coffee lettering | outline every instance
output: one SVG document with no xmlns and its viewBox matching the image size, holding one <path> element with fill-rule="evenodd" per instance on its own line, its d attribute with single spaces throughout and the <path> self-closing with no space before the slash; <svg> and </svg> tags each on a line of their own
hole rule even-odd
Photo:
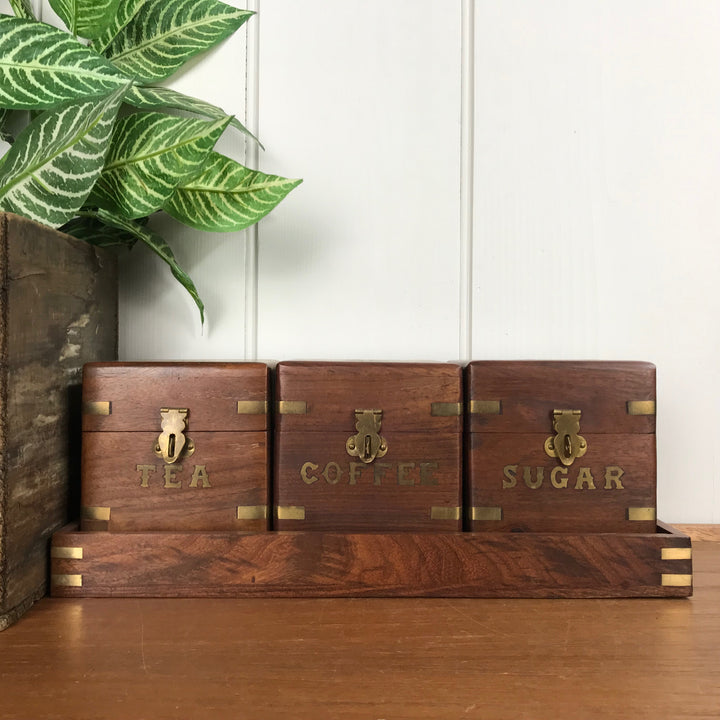
<svg viewBox="0 0 720 720">
<path fill-rule="evenodd" d="M 310 475 L 309 471 L 314 471 L 318 470 L 319 466 L 311 462 L 306 462 L 302 467 L 300 473 L 302 479 L 306 484 L 310 485 L 319 480 L 320 478 L 316 475 Z"/>
<path fill-rule="evenodd" d="M 605 490 L 613 489 L 613 482 L 617 489 L 625 489 L 620 479 L 624 474 L 624 470 L 618 466 L 608 466 L 605 470 Z"/>
<path fill-rule="evenodd" d="M 391 468 L 391 464 L 387 463 L 380 463 L 376 462 L 374 465 L 374 486 L 380 486 L 382 481 L 383 476 L 385 471 L 386 470 Z"/>
<path fill-rule="evenodd" d="M 438 469 L 438 463 L 434 462 L 425 462 L 420 464 L 420 485 L 429 486 L 438 485 L 438 479 L 431 472 Z"/>
<path fill-rule="evenodd" d="M 153 465 L 143 465 L 137 464 L 136 469 L 141 475 L 141 482 L 140 487 L 147 488 L 148 486 L 149 477 L 150 473 L 154 473 L 156 471 L 156 467 Z"/>
<path fill-rule="evenodd" d="M 376 486 L 391 485 L 408 486 L 437 486 L 440 482 L 437 473 L 440 469 L 440 463 L 431 461 L 419 462 L 399 462 L 395 463 L 375 462 L 368 464 L 352 461 L 346 464 L 328 461 L 320 472 L 321 465 L 307 460 L 299 469 L 300 479 L 307 485 L 312 485 L 323 479 L 330 485 L 346 484 L 355 486 L 363 484 Z M 201 470 L 197 477 L 198 482 L 204 478 Z M 191 483 L 192 488 L 198 483 Z"/>
<path fill-rule="evenodd" d="M 357 480 L 361 473 L 364 465 L 363 463 L 350 462 L 349 467 L 349 485 L 357 485 Z"/>
<path fill-rule="evenodd" d="M 321 475 L 325 478 L 326 482 L 333 485 L 338 483 L 343 473 L 341 468 L 337 462 L 329 461 L 325 467 Z"/>
<path fill-rule="evenodd" d="M 211 487 L 208 474 L 205 465 L 197 465 L 194 469 L 192 477 L 189 486 L 191 488 L 197 488 L 199 480 L 203 482 L 201 487 L 206 488 Z"/>
<path fill-rule="evenodd" d="M 405 472 L 416 467 L 414 462 L 412 463 L 397 463 L 397 471 L 398 485 L 414 485 L 414 479 Z"/>
<path fill-rule="evenodd" d="M 504 475 L 503 484 L 503 488 L 506 489 L 515 487 L 517 483 L 517 475 L 518 465 L 506 465 L 503 470 Z"/>
<path fill-rule="evenodd" d="M 587 489 L 596 489 L 594 482 L 594 479 L 590 471 L 590 468 L 585 467 L 581 467 L 579 471 L 575 487 L 576 490 L 580 490 L 583 489 L 583 484 L 587 484 Z"/>
</svg>

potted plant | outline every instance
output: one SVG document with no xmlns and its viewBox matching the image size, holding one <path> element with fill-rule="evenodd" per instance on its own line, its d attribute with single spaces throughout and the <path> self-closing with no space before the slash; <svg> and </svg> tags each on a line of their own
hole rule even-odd
<svg viewBox="0 0 720 720">
<path fill-rule="evenodd" d="M 150 213 L 163 212 L 198 230 L 225 232 L 244 229 L 261 219 L 301 182 L 252 170 L 212 149 L 228 127 L 254 138 L 240 122 L 216 106 L 160 85 L 194 56 L 218 44 L 240 28 L 253 14 L 213 0 L 50 0 L 50 4 L 68 27 L 69 33 L 36 20 L 26 0 L 11 0 L 16 16 L 0 16 L 0 111 L 7 122 L 12 111 L 29 110 L 34 116 L 0 160 L 0 210 L 13 212 L 98 245 L 132 246 L 140 240 L 163 259 L 194 300 L 203 319 L 203 305 L 189 276 L 179 267 L 167 242 L 145 224 Z"/>
<path fill-rule="evenodd" d="M 203 321 L 203 304 L 191 279 L 178 264 L 168 243 L 146 223 L 152 213 L 165 212 L 195 229 L 224 232 L 249 227 L 269 212 L 300 182 L 252 170 L 213 150 L 223 132 L 242 132 L 254 139 L 239 121 L 213 105 L 160 84 L 191 59 L 237 31 L 253 14 L 214 0 L 49 0 L 68 31 L 37 21 L 27 0 L 10 0 L 15 15 L 0 15 L 0 131 L 5 142 L 0 148 L 0 248 L 0 630 L 45 591 L 47 537 L 67 519 L 77 448 L 67 447 L 74 428 L 73 399 L 83 363 L 116 352 L 116 298 L 111 291 L 114 268 L 105 255 L 110 247 L 132 248 L 139 241 L 161 257 L 195 301 Z"/>
</svg>

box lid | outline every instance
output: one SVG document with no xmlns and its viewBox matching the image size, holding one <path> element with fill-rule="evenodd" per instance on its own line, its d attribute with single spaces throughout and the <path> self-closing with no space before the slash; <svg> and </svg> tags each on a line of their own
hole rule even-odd
<svg viewBox="0 0 720 720">
<path fill-rule="evenodd" d="M 369 410 L 381 410 L 383 432 L 460 432 L 462 428 L 462 370 L 459 365 L 447 363 L 312 362 L 280 362 L 276 372 L 276 397 L 277 401 L 276 426 L 279 431 L 325 432 L 334 430 L 352 433 L 357 425 L 356 411 Z"/>
<path fill-rule="evenodd" d="M 268 429 L 268 367 L 261 363 L 168 363 L 164 362 L 142 363 L 129 362 L 125 363 L 93 363 L 85 365 L 83 373 L 83 431 L 154 431 L 160 428 L 162 409 L 187 409 L 187 429 L 190 433 L 200 431 L 256 431 Z"/>
<path fill-rule="evenodd" d="M 614 434 L 655 432 L 655 401 L 656 397 L 655 366 L 647 362 L 533 361 L 477 361 L 469 364 L 467 371 L 468 400 L 467 407 L 468 428 L 472 432 L 526 433 L 551 431 L 555 410 L 579 410 L 581 414 L 580 427 L 582 433 L 603 433 Z"/>
</svg>

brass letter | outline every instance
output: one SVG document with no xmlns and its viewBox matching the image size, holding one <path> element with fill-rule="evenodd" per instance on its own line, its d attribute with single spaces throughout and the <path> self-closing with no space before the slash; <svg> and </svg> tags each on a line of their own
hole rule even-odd
<svg viewBox="0 0 720 720">
<path fill-rule="evenodd" d="M 438 479 L 432 475 L 432 471 L 438 469 L 439 464 L 436 462 L 425 462 L 420 464 L 420 485 L 429 486 L 434 485 L 438 485 Z"/>
<path fill-rule="evenodd" d="M 307 471 L 316 471 L 319 466 L 311 462 L 305 462 L 300 471 L 301 478 L 306 484 L 310 485 L 319 480 L 319 477 L 316 475 L 309 475 Z"/>
<path fill-rule="evenodd" d="M 178 472 L 182 471 L 182 466 L 176 464 L 174 465 L 165 465 L 164 480 L 165 478 L 164 488 L 180 488 L 182 484 L 181 479 L 177 479 L 174 470 Z"/>
<path fill-rule="evenodd" d="M 349 485 L 357 485 L 357 480 L 360 475 L 362 470 L 366 465 L 363 463 L 349 462 Z"/>
<path fill-rule="evenodd" d="M 326 482 L 333 485 L 338 483 L 342 476 L 343 472 L 340 466 L 334 461 L 329 461 L 326 465 L 323 471 L 322 476 L 325 478 Z M 334 470 L 331 477 L 330 469 L 333 468 Z"/>
<path fill-rule="evenodd" d="M 209 475 L 206 470 L 206 465 L 196 465 L 189 485 L 190 488 L 198 488 L 198 481 L 202 479 L 202 487 L 207 488 L 211 487 L 209 479 Z"/>
<path fill-rule="evenodd" d="M 136 470 L 141 473 L 141 482 L 140 487 L 147 488 L 148 486 L 149 474 L 156 472 L 156 466 L 152 465 L 142 465 L 138 464 L 136 467 Z"/>
<path fill-rule="evenodd" d="M 504 478 L 503 483 L 503 489 L 516 487 L 517 479 L 517 475 L 518 465 L 508 465 L 503 468 Z"/>
<path fill-rule="evenodd" d="M 551 470 L 550 479 L 553 486 L 554 487 L 559 489 L 566 488 L 568 484 L 567 467 L 557 466 Z M 562 478 L 558 480 L 557 477 L 558 474 L 562 474 Z"/>
<path fill-rule="evenodd" d="M 407 486 L 415 484 L 414 478 L 408 476 L 406 471 L 415 467 L 415 463 L 414 462 L 410 463 L 398 463 L 397 468 L 398 485 L 405 485 Z"/>
<path fill-rule="evenodd" d="M 389 469 L 392 465 L 388 463 L 384 463 L 374 462 L 374 486 L 380 486 L 382 478 L 384 474 L 384 470 Z"/>
<path fill-rule="evenodd" d="M 624 474 L 624 470 L 618 466 L 607 466 L 605 469 L 605 489 L 613 489 L 612 484 L 614 481 L 616 489 L 625 489 L 620 479 Z"/>
<path fill-rule="evenodd" d="M 575 487 L 576 490 L 581 490 L 583 484 L 587 484 L 587 489 L 596 489 L 594 482 L 594 479 L 591 473 L 590 468 L 585 467 L 581 467 L 579 471 Z"/>
<path fill-rule="evenodd" d="M 542 485 L 544 478 L 544 468 L 540 467 L 537 467 L 536 472 L 536 479 L 532 480 L 532 468 L 526 465 L 523 470 L 523 475 L 526 486 L 531 489 L 538 489 Z"/>
</svg>

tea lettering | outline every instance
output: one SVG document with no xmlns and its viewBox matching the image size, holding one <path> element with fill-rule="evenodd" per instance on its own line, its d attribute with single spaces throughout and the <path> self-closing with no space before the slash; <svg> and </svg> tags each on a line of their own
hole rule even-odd
<svg viewBox="0 0 720 720">
<path fill-rule="evenodd" d="M 171 465 L 164 465 L 164 469 L 161 475 L 158 477 L 162 479 L 162 487 L 166 489 L 178 489 L 183 487 L 184 481 L 182 475 L 184 466 L 176 464 Z M 209 474 L 205 465 L 195 465 L 191 476 L 187 485 L 188 488 L 210 488 L 211 486 Z M 149 488 L 152 479 L 157 476 L 158 467 L 154 465 L 138 464 L 135 471 L 139 473 L 141 488 Z"/>
</svg>

